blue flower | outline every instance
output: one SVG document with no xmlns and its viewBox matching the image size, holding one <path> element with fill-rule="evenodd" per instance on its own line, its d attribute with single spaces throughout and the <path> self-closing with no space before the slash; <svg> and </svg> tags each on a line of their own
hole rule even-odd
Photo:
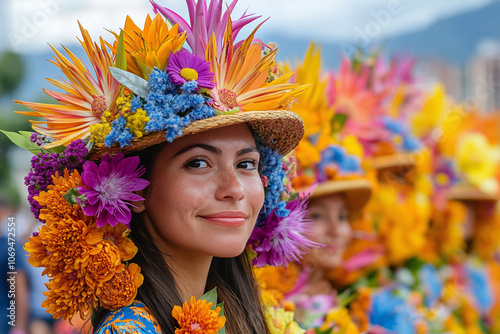
<svg viewBox="0 0 500 334">
<path fill-rule="evenodd" d="M 282 167 L 282 157 L 277 150 L 273 150 L 267 146 L 265 146 L 260 148 L 262 168 L 262 175 L 266 177 L 268 181 L 268 185 L 266 189 L 266 193 L 263 207 L 259 215 L 259 220 L 263 219 L 276 209 L 275 214 L 280 217 L 286 217 L 290 212 L 285 208 L 286 202 L 280 200 L 281 195 L 284 190 L 283 181 L 285 177 L 285 172 Z"/>
<path fill-rule="evenodd" d="M 404 299 L 399 296 L 394 295 L 392 291 L 384 289 L 373 295 L 371 309 L 369 314 L 370 324 L 379 326 L 398 334 L 415 334 L 415 322 L 418 318 L 418 315 L 414 308 L 410 305 L 405 303 Z"/>
<path fill-rule="evenodd" d="M 424 292 L 425 300 L 425 304 L 428 308 L 432 306 L 440 297 L 443 289 L 443 285 L 437 271 L 435 267 L 430 264 L 424 264 L 420 269 L 418 273 L 418 278 L 420 282 L 422 288 Z"/>
<path fill-rule="evenodd" d="M 115 143 L 119 143 L 122 148 L 125 146 L 130 145 L 131 140 L 133 139 L 133 135 L 131 134 L 129 129 L 125 127 L 126 123 L 126 119 L 123 117 L 121 117 L 112 122 L 111 129 L 110 133 L 106 137 L 104 142 L 105 146 L 110 147 Z"/>
<path fill-rule="evenodd" d="M 494 302 L 493 298 L 493 294 L 489 280 L 486 272 L 484 267 L 477 267 L 467 263 L 466 267 L 466 271 L 468 278 L 470 291 L 472 295 L 475 299 L 482 314 L 486 314 L 492 307 Z"/>
</svg>

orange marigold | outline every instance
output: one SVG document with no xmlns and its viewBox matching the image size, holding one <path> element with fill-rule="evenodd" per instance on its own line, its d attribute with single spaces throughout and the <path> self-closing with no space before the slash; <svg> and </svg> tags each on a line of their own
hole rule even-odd
<svg viewBox="0 0 500 334">
<path fill-rule="evenodd" d="M 96 254 L 90 256 L 87 267 L 88 271 L 86 278 L 89 285 L 94 286 L 96 284 L 100 286 L 105 282 L 112 278 L 117 268 L 121 263 L 121 256 L 118 247 L 109 241 L 104 240 L 104 241 L 97 245 L 97 247 L 100 251 Z"/>
<path fill-rule="evenodd" d="M 180 326 L 181 327 L 175 330 L 175 334 L 216 334 L 224 325 L 226 321 L 225 316 L 218 316 L 222 308 L 218 307 L 214 310 L 211 309 L 213 302 L 207 303 L 207 300 L 196 300 L 195 297 L 191 297 L 189 303 L 185 302 L 182 307 L 175 305 L 172 311 L 172 316 L 176 319 Z"/>
<path fill-rule="evenodd" d="M 41 305 L 45 308 L 48 308 L 48 312 L 52 314 L 55 319 L 63 318 L 64 320 L 71 319 L 77 312 L 82 319 L 86 319 L 87 315 L 93 308 L 97 306 L 97 299 L 92 288 L 87 285 L 85 278 L 81 275 L 74 272 L 70 274 L 59 273 L 46 284 L 48 291 L 44 292 L 46 299 Z"/>
<path fill-rule="evenodd" d="M 43 226 L 36 237 L 31 237 L 25 248 L 30 254 L 29 262 L 38 267 L 42 266 L 47 267 L 42 274 L 49 274 L 49 276 L 55 276 L 61 272 L 69 272 L 85 268 L 90 256 L 95 254 L 100 250 L 94 246 L 102 241 L 102 233 L 99 232 L 95 224 L 88 226 L 81 220 L 73 220 L 70 216 Z"/>
<path fill-rule="evenodd" d="M 123 224 L 117 224 L 116 226 L 112 226 L 107 224 L 99 229 L 103 234 L 103 239 L 108 240 L 118 247 L 121 255 L 122 261 L 129 261 L 134 257 L 138 250 L 132 240 L 128 237 L 130 230 Z"/>
<path fill-rule="evenodd" d="M 124 306 L 127 306 L 131 304 L 137 295 L 137 288 L 141 286 L 143 282 L 143 275 L 140 273 L 141 269 L 137 264 L 131 263 L 126 269 L 124 264 L 121 264 L 117 267 L 115 273 L 112 278 L 103 284 L 102 287 L 97 289 L 97 293 L 101 306 L 109 310 L 114 310 Z"/>
<path fill-rule="evenodd" d="M 84 219 L 85 216 L 82 213 L 78 204 L 70 205 L 63 196 L 71 189 L 83 185 L 78 171 L 74 170 L 70 173 L 66 168 L 63 176 L 59 176 L 58 171 L 52 176 L 53 184 L 48 186 L 47 191 L 40 192 L 39 195 L 33 198 L 42 206 L 39 217 L 48 223 L 68 217 L 72 217 L 76 219 Z"/>
</svg>

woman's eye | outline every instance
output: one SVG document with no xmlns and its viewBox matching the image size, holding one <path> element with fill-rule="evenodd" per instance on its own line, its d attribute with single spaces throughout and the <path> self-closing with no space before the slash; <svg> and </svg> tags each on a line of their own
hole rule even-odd
<svg viewBox="0 0 500 334">
<path fill-rule="evenodd" d="M 238 163 L 237 167 L 249 170 L 253 170 L 257 169 L 258 165 L 258 161 L 252 159 L 250 160 L 246 160 L 239 163 Z"/>
<path fill-rule="evenodd" d="M 348 215 L 349 214 L 344 213 L 340 214 L 338 218 L 340 219 L 338 220 L 345 222 L 349 222 L 349 218 Z"/>
<path fill-rule="evenodd" d="M 209 167 L 207 161 L 197 158 L 189 161 L 185 164 L 185 167 L 196 169 Z"/>
<path fill-rule="evenodd" d="M 311 219 L 315 220 L 319 220 L 324 217 L 323 216 L 321 213 L 320 213 L 311 213 L 310 216 Z"/>
</svg>

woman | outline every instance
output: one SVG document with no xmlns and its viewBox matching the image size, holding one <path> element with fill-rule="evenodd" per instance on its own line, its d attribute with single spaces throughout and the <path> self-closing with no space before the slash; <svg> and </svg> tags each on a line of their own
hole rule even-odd
<svg viewBox="0 0 500 334">
<path fill-rule="evenodd" d="M 265 333 L 269 331 L 260 303 L 245 248 L 248 242 L 253 248 L 254 261 L 284 263 L 301 252 L 300 247 L 310 245 L 305 238 L 296 236 L 297 230 L 267 224 L 271 214 L 284 218 L 291 214 L 284 199 L 285 174 L 282 157 L 296 146 L 303 133 L 301 118 L 283 108 L 307 87 L 287 82 L 290 73 L 277 78 L 274 66 L 275 49 L 262 57 L 262 43 L 253 43 L 255 30 L 243 43 L 235 45 L 236 28 L 251 21 L 247 16 L 233 22 L 229 18 L 233 5 L 221 17 L 222 3 L 207 5 L 203 0 L 191 13 L 192 28 L 176 14 L 153 3 L 154 7 L 177 25 L 172 25 L 159 15 L 152 19 L 148 16 L 142 30 L 129 18 L 114 44 L 94 43 L 82 27 L 82 44 L 96 73 L 95 77 L 68 49 L 69 60 L 56 50 L 55 63 L 67 76 L 67 81 L 50 81 L 67 93 L 46 92 L 61 103 L 53 105 L 19 102 L 33 110 L 24 114 L 46 118 L 45 126 L 33 125 L 35 131 L 54 140 L 33 134 L 30 141 L 45 146 L 28 145 L 37 154 L 32 161 L 32 170 L 26 180 L 30 193 L 29 199 L 34 215 L 45 222 L 25 246 L 32 265 L 43 267 L 50 278 L 43 306 L 57 318 L 71 319 L 77 312 L 83 318 L 91 314 L 95 333 L 119 332 L 162 333 L 185 332 L 216 333 L 225 327 L 228 333 Z M 89 151 L 83 140 L 90 135 Z M 209 291 L 216 287 L 218 298 Z M 257 241 L 249 238 L 255 234 L 260 235 Z M 296 229 L 301 230 L 300 222 L 295 222 Z"/>
</svg>

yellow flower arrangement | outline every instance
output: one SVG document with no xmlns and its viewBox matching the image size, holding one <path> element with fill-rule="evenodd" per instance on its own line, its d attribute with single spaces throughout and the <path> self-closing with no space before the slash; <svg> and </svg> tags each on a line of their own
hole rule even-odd
<svg viewBox="0 0 500 334">
<path fill-rule="evenodd" d="M 282 308 L 278 308 L 274 307 L 264 306 L 264 311 L 266 320 L 271 334 L 303 334 L 307 332 L 302 329 L 294 319 L 294 313 L 286 310 Z"/>
</svg>

